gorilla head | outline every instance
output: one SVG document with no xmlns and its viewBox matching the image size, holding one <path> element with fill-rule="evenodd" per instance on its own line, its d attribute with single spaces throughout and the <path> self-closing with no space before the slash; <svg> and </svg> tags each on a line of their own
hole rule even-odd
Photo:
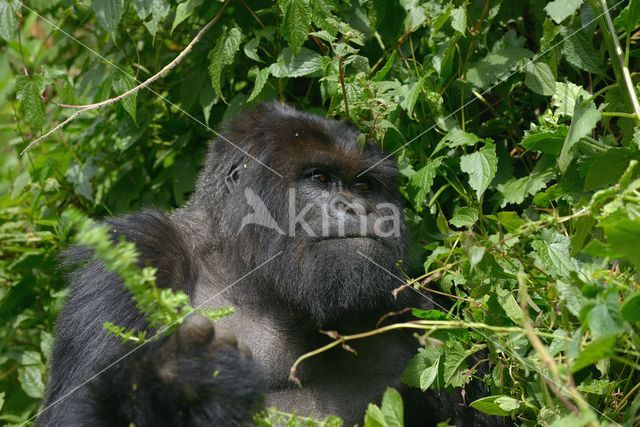
<svg viewBox="0 0 640 427">
<path fill-rule="evenodd" d="M 396 264 L 404 257 L 405 228 L 401 218 L 401 199 L 397 189 L 397 169 L 394 162 L 371 142 L 360 145 L 357 141 L 359 133 L 351 125 L 300 112 L 287 106 L 272 103 L 263 105 L 227 126 L 222 139 L 213 143 L 190 204 L 209 222 L 209 235 L 200 238 L 209 242 L 209 250 L 221 259 L 231 278 L 238 278 L 274 255 L 281 254 L 250 278 L 252 290 L 244 287 L 242 293 L 260 293 L 260 299 L 276 298 L 292 310 L 322 326 L 338 322 L 377 315 L 395 306 L 391 292 L 398 282 L 390 273 L 397 274 Z"/>
</svg>

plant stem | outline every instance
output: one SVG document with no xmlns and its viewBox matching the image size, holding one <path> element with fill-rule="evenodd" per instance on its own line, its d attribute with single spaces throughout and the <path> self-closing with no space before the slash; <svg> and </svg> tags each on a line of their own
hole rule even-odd
<svg viewBox="0 0 640 427">
<path fill-rule="evenodd" d="M 625 60 L 625 55 L 619 42 L 617 36 L 616 31 L 605 0 L 599 0 L 600 7 L 603 11 L 604 21 L 609 34 L 610 44 L 612 44 L 613 50 L 610 54 L 615 57 L 621 72 L 624 85 L 626 87 L 631 105 L 634 112 L 632 118 L 634 118 L 637 124 L 640 124 L 640 105 L 631 77 L 628 67 Z"/>
</svg>

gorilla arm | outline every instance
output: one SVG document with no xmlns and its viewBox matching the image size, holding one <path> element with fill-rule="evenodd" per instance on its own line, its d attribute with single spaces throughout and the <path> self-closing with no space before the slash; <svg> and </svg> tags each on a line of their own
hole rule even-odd
<svg viewBox="0 0 640 427">
<path fill-rule="evenodd" d="M 253 409 L 261 397 L 261 383 L 256 365 L 250 358 L 241 353 L 229 339 L 215 337 L 212 323 L 207 318 L 192 316 L 171 335 L 137 348 L 107 334 L 102 325 L 107 321 L 133 329 L 151 331 L 118 276 L 105 270 L 100 262 L 87 262 L 89 253 L 81 248 L 75 248 L 67 254 L 66 264 L 73 266 L 84 265 L 73 273 L 70 296 L 58 320 L 49 381 L 39 425 L 147 425 L 241 425 L 249 420 Z M 149 210 L 109 221 L 114 237 L 122 235 L 136 245 L 143 262 L 158 268 L 157 281 L 159 286 L 179 289 L 191 295 L 196 272 L 181 234 L 168 216 L 160 212 Z"/>
</svg>

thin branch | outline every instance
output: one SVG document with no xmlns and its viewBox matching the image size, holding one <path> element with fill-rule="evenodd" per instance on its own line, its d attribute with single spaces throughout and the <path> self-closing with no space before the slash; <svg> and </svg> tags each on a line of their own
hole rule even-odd
<svg viewBox="0 0 640 427">
<path fill-rule="evenodd" d="M 226 0 L 214 18 L 207 23 L 196 35 L 186 47 L 178 54 L 174 60 L 169 63 L 158 72 L 145 81 L 121 94 L 115 97 L 96 103 L 81 105 L 58 104 L 62 107 L 71 108 L 78 108 L 76 112 L 52 129 L 30 143 L 21 153 L 21 155 L 75 119 L 81 114 L 85 112 L 102 108 L 106 106 L 111 105 L 137 92 L 141 89 L 145 88 L 155 81 L 167 74 L 167 72 L 176 67 L 191 51 L 196 44 L 202 39 L 206 32 L 214 26 L 221 17 L 231 0 Z"/>
<path fill-rule="evenodd" d="M 301 385 L 300 381 L 296 374 L 298 366 L 305 360 L 327 351 L 339 345 L 344 345 L 348 341 L 362 339 L 392 331 L 402 329 L 414 329 L 427 331 L 438 330 L 465 329 L 479 329 L 488 330 L 497 333 L 510 334 L 515 333 L 524 334 L 522 327 L 506 327 L 490 325 L 485 323 L 477 322 L 468 322 L 460 320 L 441 321 L 439 320 L 417 320 L 389 325 L 371 330 L 366 332 L 350 335 L 340 335 L 336 332 L 332 331 L 331 335 L 335 340 L 317 349 L 304 354 L 295 361 L 290 370 L 289 379 L 296 384 Z M 540 332 L 539 331 L 534 333 L 541 336 L 554 337 L 553 334 Z"/>
</svg>

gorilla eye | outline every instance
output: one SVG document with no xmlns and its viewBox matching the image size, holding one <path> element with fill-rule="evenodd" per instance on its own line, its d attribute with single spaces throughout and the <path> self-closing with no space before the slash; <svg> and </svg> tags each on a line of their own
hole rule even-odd
<svg viewBox="0 0 640 427">
<path fill-rule="evenodd" d="M 329 175 L 323 171 L 322 170 L 314 169 L 309 173 L 309 177 L 314 180 L 320 183 L 324 184 L 329 182 Z"/>
<path fill-rule="evenodd" d="M 364 191 L 362 192 L 368 191 L 370 187 L 368 181 L 364 180 L 358 180 L 354 182 L 353 187 L 355 190 L 360 191 Z"/>
</svg>

